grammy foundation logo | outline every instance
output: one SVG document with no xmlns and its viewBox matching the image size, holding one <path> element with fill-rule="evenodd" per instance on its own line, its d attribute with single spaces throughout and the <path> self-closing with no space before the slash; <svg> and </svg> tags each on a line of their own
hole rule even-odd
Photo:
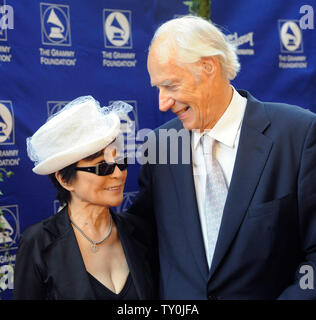
<svg viewBox="0 0 316 320">
<path fill-rule="evenodd" d="M 299 26 L 299 22 L 295 20 L 279 20 L 280 35 L 281 45 L 281 52 L 293 53 L 295 52 L 296 53 L 303 52 L 302 32 Z"/>
<path fill-rule="evenodd" d="M 56 4 L 40 3 L 41 21 L 42 44 L 48 45 L 67 46 L 71 46 L 70 18 L 69 6 Z"/>
<path fill-rule="evenodd" d="M 0 207 L 0 208 L 3 213 L 4 214 L 0 216 L 1 221 L 4 226 L 3 230 L 0 234 L 0 252 L 4 250 L 8 247 L 11 249 L 16 249 L 18 240 L 20 234 L 19 221 L 18 206 L 16 205 L 10 205 L 8 206 L 4 206 Z"/>
<path fill-rule="evenodd" d="M 2 100 L 1 102 L 0 100 L 0 145 L 4 145 L 13 144 L 15 143 L 14 128 L 14 117 L 13 113 L 12 102 L 10 101 L 6 101 Z"/>
<path fill-rule="evenodd" d="M 104 9 L 103 13 L 104 25 L 105 47 L 108 48 L 132 48 L 131 25 L 131 11 L 127 10 L 116 10 Z"/>
</svg>

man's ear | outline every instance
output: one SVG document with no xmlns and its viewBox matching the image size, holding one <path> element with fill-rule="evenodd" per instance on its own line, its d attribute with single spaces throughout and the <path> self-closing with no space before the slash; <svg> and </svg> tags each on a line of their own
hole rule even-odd
<svg viewBox="0 0 316 320">
<path fill-rule="evenodd" d="M 59 171 L 55 173 L 55 176 L 57 180 L 63 188 L 69 191 L 73 191 L 73 188 L 71 184 L 64 181 L 61 176 L 60 172 Z"/>
<path fill-rule="evenodd" d="M 203 71 L 208 75 L 213 75 L 215 72 L 217 68 L 217 61 L 215 57 L 211 56 L 212 57 L 202 57 L 200 61 L 202 68 Z"/>
</svg>

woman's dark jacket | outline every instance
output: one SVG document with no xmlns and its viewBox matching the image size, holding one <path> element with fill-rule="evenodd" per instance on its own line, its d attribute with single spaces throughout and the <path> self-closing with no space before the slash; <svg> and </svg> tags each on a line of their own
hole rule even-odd
<svg viewBox="0 0 316 320">
<path fill-rule="evenodd" d="M 65 206 L 59 213 L 28 228 L 20 237 L 16 260 L 14 279 L 14 299 L 36 299 L 40 300 L 49 299 L 91 300 L 96 299 L 91 285 L 71 223 Z M 157 299 L 156 273 L 153 269 L 154 265 L 151 255 L 153 251 L 149 246 L 150 237 L 147 233 L 147 229 L 143 223 L 138 217 L 125 213 L 118 214 L 110 212 L 116 225 L 132 278 L 140 299 Z"/>
</svg>

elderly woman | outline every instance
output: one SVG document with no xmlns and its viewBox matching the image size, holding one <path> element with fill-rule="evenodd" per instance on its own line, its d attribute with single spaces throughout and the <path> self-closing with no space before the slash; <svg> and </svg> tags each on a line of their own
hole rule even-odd
<svg viewBox="0 0 316 320">
<path fill-rule="evenodd" d="M 129 111 L 131 107 L 123 102 L 117 102 L 114 107 L 100 107 L 92 96 L 78 98 L 70 103 L 61 111 L 50 119 L 31 137 L 27 139 L 28 154 L 35 163 L 34 172 L 41 175 L 49 175 L 58 191 L 57 198 L 64 207 L 59 213 L 30 227 L 21 235 L 17 254 L 14 279 L 14 299 L 78 299 L 121 300 L 156 299 L 155 284 L 150 263 L 151 259 L 146 234 L 146 228 L 137 217 L 126 214 L 115 214 L 109 207 L 117 206 L 123 201 L 123 193 L 127 172 L 127 159 L 119 159 L 118 148 L 112 143 L 120 133 L 120 113 Z"/>
</svg>

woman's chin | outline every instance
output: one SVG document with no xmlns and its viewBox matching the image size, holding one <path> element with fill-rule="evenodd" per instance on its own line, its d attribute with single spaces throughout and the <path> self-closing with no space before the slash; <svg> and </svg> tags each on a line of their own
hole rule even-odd
<svg viewBox="0 0 316 320">
<path fill-rule="evenodd" d="M 110 207 L 115 207 L 120 206 L 123 201 L 123 195 L 117 199 L 113 199 L 106 204 Z"/>
</svg>

